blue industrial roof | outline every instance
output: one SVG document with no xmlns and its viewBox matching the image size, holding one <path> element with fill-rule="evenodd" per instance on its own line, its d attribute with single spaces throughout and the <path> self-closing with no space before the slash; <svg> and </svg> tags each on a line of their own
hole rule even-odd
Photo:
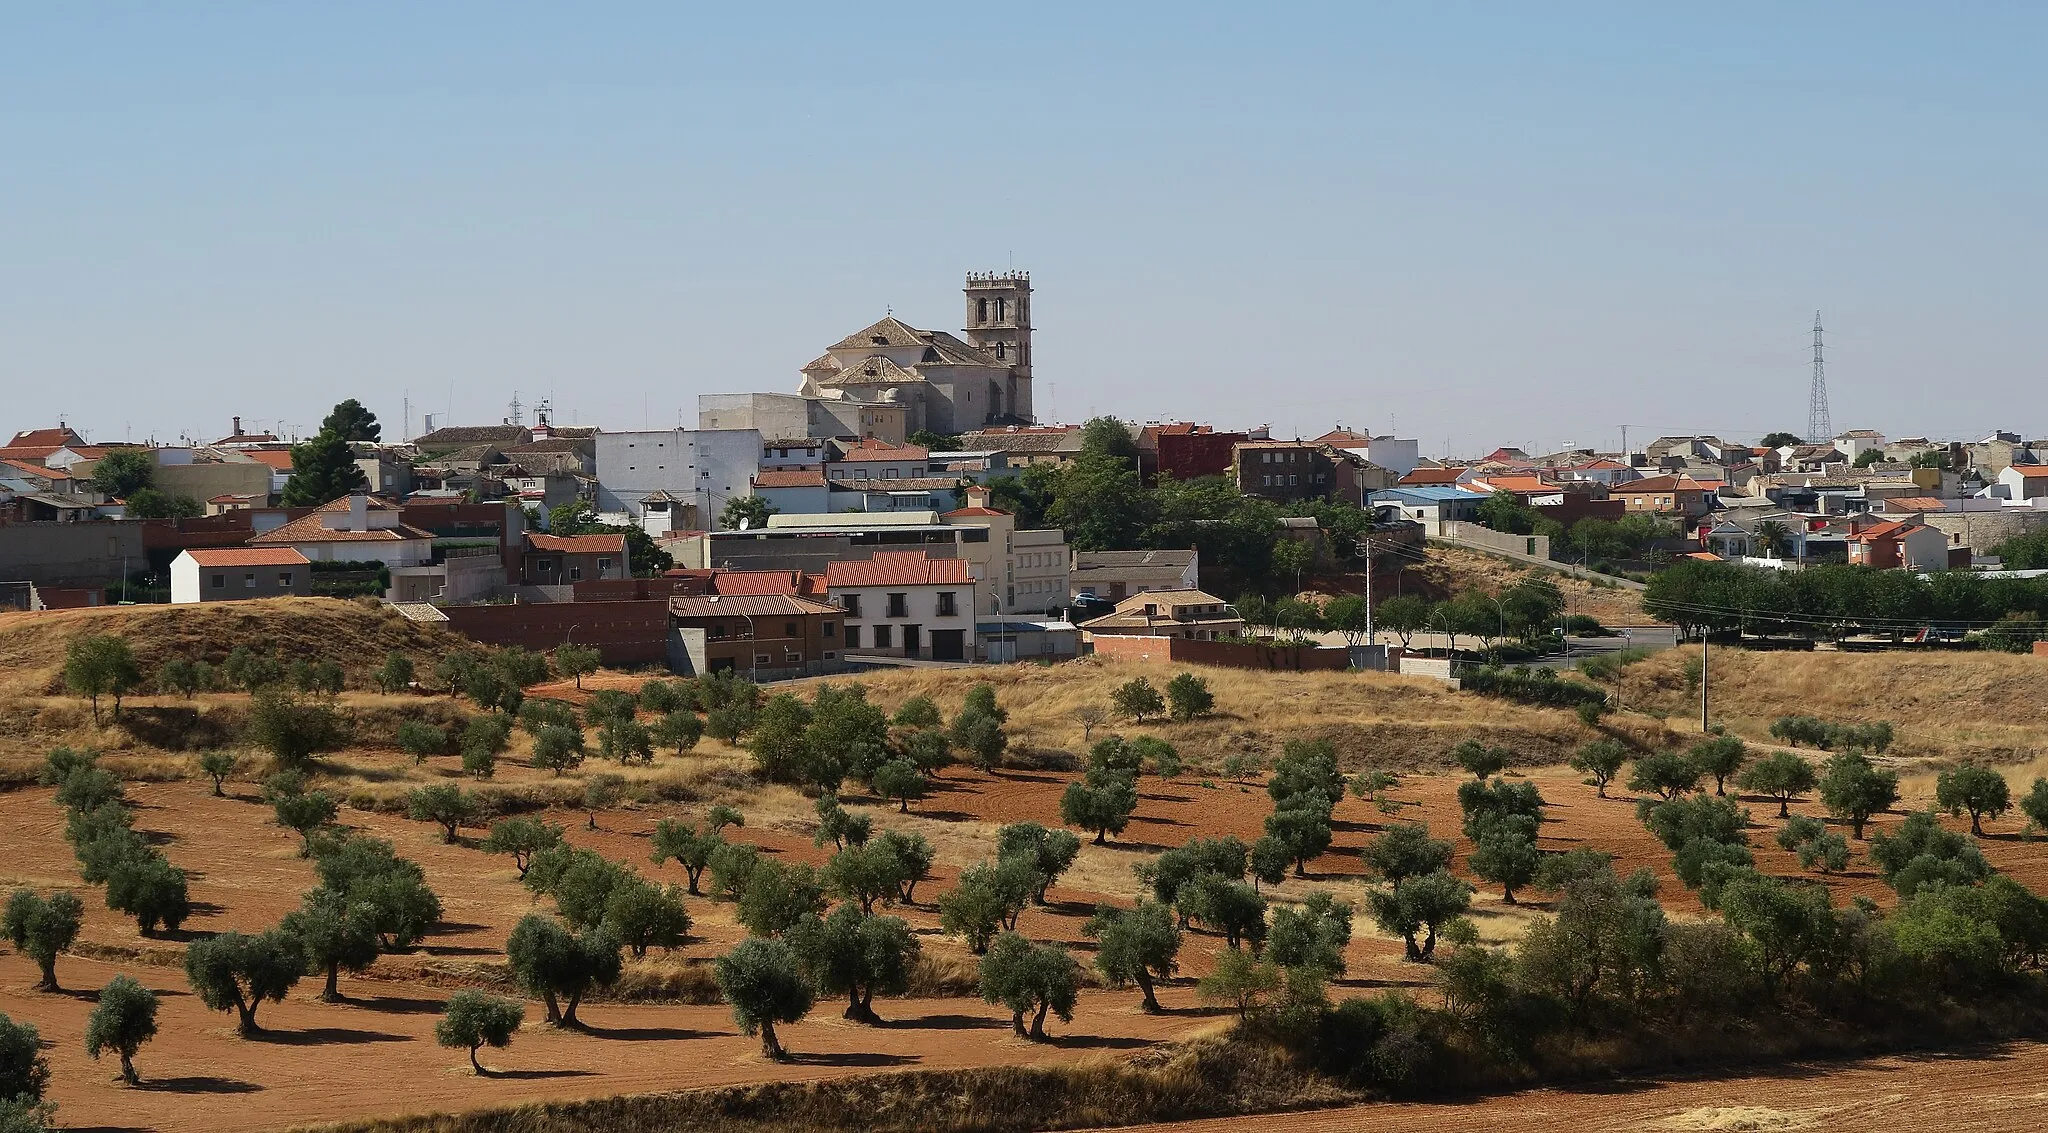
<svg viewBox="0 0 2048 1133">
<path fill-rule="evenodd" d="M 1416 502 L 1436 503 L 1461 501 L 1480 502 L 1487 498 L 1484 494 L 1466 491 L 1455 487 L 1438 485 L 1417 485 L 1374 490 L 1371 497 L 1376 501 L 1389 497 L 1397 497 Z"/>
</svg>

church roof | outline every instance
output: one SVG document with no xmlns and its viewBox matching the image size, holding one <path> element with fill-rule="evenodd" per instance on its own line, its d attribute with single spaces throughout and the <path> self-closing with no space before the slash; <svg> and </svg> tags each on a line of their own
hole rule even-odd
<svg viewBox="0 0 2048 1133">
<path fill-rule="evenodd" d="M 837 350 L 848 350 L 884 347 L 898 347 L 922 345 L 928 341 L 927 334 L 916 329 L 891 316 L 887 317 L 839 341 L 830 349 Z"/>
<path fill-rule="evenodd" d="M 839 386 L 877 384 L 888 385 L 924 381 L 922 377 L 896 364 L 885 355 L 875 354 L 846 367 L 824 380 L 823 384 Z"/>
<path fill-rule="evenodd" d="M 925 332 L 931 347 L 924 361 L 958 365 L 974 365 L 998 367 L 1006 367 L 1006 363 L 944 331 Z"/>
<path fill-rule="evenodd" d="M 840 369 L 840 363 L 828 353 L 819 357 L 801 368 L 800 373 L 831 373 Z"/>
</svg>

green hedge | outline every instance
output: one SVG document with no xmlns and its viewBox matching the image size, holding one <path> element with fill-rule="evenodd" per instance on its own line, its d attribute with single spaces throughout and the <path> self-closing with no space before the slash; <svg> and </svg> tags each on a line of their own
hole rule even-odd
<svg viewBox="0 0 2048 1133">
<path fill-rule="evenodd" d="M 1462 688 L 1482 694 L 1539 706 L 1571 708 L 1581 704 L 1590 704 L 1604 708 L 1607 702 L 1607 693 L 1592 686 L 1560 678 L 1552 669 L 1507 669 L 1496 666 L 1486 666 L 1461 673 Z"/>
</svg>

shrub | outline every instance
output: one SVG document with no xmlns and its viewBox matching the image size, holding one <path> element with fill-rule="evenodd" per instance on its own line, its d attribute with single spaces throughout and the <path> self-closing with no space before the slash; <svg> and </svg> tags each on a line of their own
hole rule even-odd
<svg viewBox="0 0 2048 1133">
<path fill-rule="evenodd" d="M 214 937 L 195 941 L 187 947 L 184 970 L 196 996 L 211 1010 L 236 1012 L 239 1032 L 246 1037 L 260 1032 L 255 1013 L 264 1000 L 279 1001 L 297 983 L 307 964 L 299 940 L 287 932 L 275 929 L 253 936 L 231 930 Z"/>
<path fill-rule="evenodd" d="M 1043 1025 L 1049 1012 L 1064 1021 L 1071 1021 L 1080 985 L 1080 971 L 1070 956 L 1055 944 L 1036 945 L 1009 931 L 996 939 L 979 965 L 980 991 L 985 1002 L 1007 1006 L 1012 1012 L 1013 1031 L 1019 1036 L 1041 1041 L 1047 1038 Z M 1028 1011 L 1034 1015 L 1028 1032 L 1023 1020 Z"/>
<path fill-rule="evenodd" d="M 1113 690 L 1111 697 L 1112 708 L 1119 714 L 1137 722 L 1142 722 L 1146 717 L 1165 714 L 1166 703 L 1157 688 L 1145 677 L 1136 677 Z"/>
<path fill-rule="evenodd" d="M 477 1059 L 477 1051 L 486 1044 L 494 1048 L 507 1048 L 523 1020 L 525 1007 L 518 1002 L 473 989 L 460 989 L 452 995 L 435 1027 L 436 1042 L 445 1047 L 467 1048 L 473 1071 L 480 1075 L 487 1073 Z"/>
<path fill-rule="evenodd" d="M 1474 670 L 1469 670 L 1463 675 L 1461 687 L 1485 695 L 1537 706 L 1565 708 L 1574 708 L 1581 704 L 1590 704 L 1605 709 L 1607 702 L 1607 692 L 1593 686 L 1561 678 L 1551 669 L 1513 670 L 1487 666 Z"/>
<path fill-rule="evenodd" d="M 764 1057 L 780 1061 L 785 1053 L 774 1030 L 776 1022 L 794 1023 L 808 1013 L 813 1003 L 811 983 L 805 979 L 794 952 L 785 942 L 749 938 L 715 961 L 715 974 L 722 993 L 732 1008 L 734 1019 L 745 1035 L 760 1034 Z"/>
<path fill-rule="evenodd" d="M 329 704 L 301 702 L 290 693 L 267 688 L 255 694 L 244 730 L 247 742 L 270 752 L 279 767 L 302 768 L 317 754 L 337 749 L 348 739 L 349 729 L 343 717 Z"/>
<path fill-rule="evenodd" d="M 155 993 L 127 975 L 117 975 L 100 991 L 96 1005 L 88 1019 L 84 1038 L 87 1054 L 97 1061 L 106 1050 L 119 1056 L 123 1081 L 130 1085 L 138 1084 L 139 1078 L 133 1066 L 133 1058 L 142 1045 L 155 1036 L 158 998 Z"/>
<path fill-rule="evenodd" d="M 1129 744 L 1129 749 L 1141 767 L 1149 763 L 1154 773 L 1163 778 L 1170 778 L 1180 774 L 1182 766 L 1177 750 L 1165 740 L 1152 736 L 1139 736 Z"/>
<path fill-rule="evenodd" d="M 998 706 L 992 685 L 979 684 L 970 688 L 960 711 L 954 718 L 950 736 L 953 746 L 967 752 L 977 766 L 986 772 L 997 767 L 1009 739 L 1001 726 L 1007 721 L 1007 711 Z"/>
<path fill-rule="evenodd" d="M 554 725 L 542 725 L 534 736 L 532 752 L 532 764 L 535 768 L 551 770 L 556 776 L 580 766 L 584 756 L 584 737 L 581 731 L 573 727 Z"/>
<path fill-rule="evenodd" d="M 616 760 L 623 765 L 637 759 L 651 764 L 653 758 L 654 738 L 648 727 L 630 719 L 612 719 L 604 725 L 599 736 L 601 753 L 606 757 Z"/>
<path fill-rule="evenodd" d="M 212 751 L 200 754 L 197 761 L 200 770 L 212 780 L 213 796 L 218 797 L 225 797 L 223 786 L 225 780 L 235 772 L 239 761 L 232 753 L 223 751 Z"/>
<path fill-rule="evenodd" d="M 18 1023 L 0 1013 L 0 1103 L 18 1099 L 32 1104 L 41 1100 L 48 1081 L 49 1069 L 41 1051 L 40 1034 L 33 1025 L 25 1022 Z"/>
<path fill-rule="evenodd" d="M 584 717 L 587 727 L 600 728 L 614 721 L 629 721 L 634 719 L 638 706 L 637 699 L 631 694 L 617 689 L 602 689 L 591 694 L 584 709 Z"/>
<path fill-rule="evenodd" d="M 1501 747 L 1491 747 L 1471 738 L 1456 745 L 1451 754 L 1460 767 L 1477 779 L 1484 780 L 1500 774 L 1508 768 L 1512 753 Z"/>
<path fill-rule="evenodd" d="M 1854 838 L 1861 840 L 1868 818 L 1891 807 L 1898 799 L 1898 778 L 1895 772 L 1877 769 L 1864 755 L 1853 752 L 1842 752 L 1831 757 L 1823 770 L 1818 785 L 1822 802 L 1830 815 L 1851 823 Z"/>
<path fill-rule="evenodd" d="M 407 796 L 408 815 L 415 820 L 431 821 L 442 827 L 444 843 L 454 843 L 458 836 L 460 826 L 474 817 L 477 811 L 477 803 L 474 796 L 458 787 L 446 784 L 436 784 L 413 789 Z"/>
<path fill-rule="evenodd" d="M 1228 951 L 1219 957 L 1210 975 L 1204 977 L 1197 983 L 1197 993 L 1203 1001 L 1228 1005 L 1238 1010 L 1240 1022 L 1248 1022 L 1282 986 L 1283 974 L 1278 965 L 1263 961 L 1246 952 Z"/>
<path fill-rule="evenodd" d="M 1345 967 L 1343 955 L 1352 935 L 1352 908 L 1326 891 L 1315 891 L 1298 907 L 1280 907 L 1274 911 L 1267 939 L 1266 958 L 1284 968 L 1313 968 L 1325 978 L 1343 974 Z"/>
<path fill-rule="evenodd" d="M 1165 692 L 1170 714 L 1174 720 L 1184 722 L 1208 715 L 1214 710 L 1215 698 L 1209 687 L 1208 681 L 1185 671 L 1168 681 Z"/>
<path fill-rule="evenodd" d="M 1933 883 L 1967 886 L 1989 877 L 1993 870 L 1971 838 L 1945 829 L 1929 811 L 1909 814 L 1894 833 L 1876 833 L 1871 840 L 1870 858 L 1879 867 L 1880 877 L 1897 891 L 1902 899 L 1909 899 L 1920 887 Z"/>
<path fill-rule="evenodd" d="M 123 861 L 107 872 L 105 900 L 109 908 L 133 916 L 142 935 L 152 935 L 160 923 L 165 930 L 175 932 L 190 914 L 187 880 L 184 873 L 158 854 Z"/>
<path fill-rule="evenodd" d="M 582 803 L 586 812 L 588 829 L 597 830 L 597 815 L 600 811 L 617 805 L 624 791 L 624 780 L 619 774 L 601 773 L 586 778 Z"/>
<path fill-rule="evenodd" d="M 938 729 L 943 727 L 943 721 L 936 703 L 928 696 L 917 694 L 907 699 L 899 707 L 892 720 L 893 724 L 900 727 L 923 729 Z"/>
<path fill-rule="evenodd" d="M 339 803 L 323 790 L 303 793 L 279 793 L 270 798 L 277 824 L 297 832 L 302 840 L 299 853 L 301 857 L 310 857 L 313 836 L 333 822 L 339 811 Z"/>
</svg>

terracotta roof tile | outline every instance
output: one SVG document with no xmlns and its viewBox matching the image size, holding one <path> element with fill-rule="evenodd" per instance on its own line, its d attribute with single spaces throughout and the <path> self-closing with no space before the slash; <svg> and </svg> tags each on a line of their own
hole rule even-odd
<svg viewBox="0 0 2048 1133">
<path fill-rule="evenodd" d="M 540 533 L 529 533 L 527 537 L 533 550 L 543 552 L 575 554 L 623 554 L 626 549 L 626 537 L 623 533 L 615 534 L 590 534 L 563 536 Z"/>
<path fill-rule="evenodd" d="M 307 565 L 308 559 L 291 547 L 189 549 L 182 553 L 190 557 L 201 567 L 275 566 Z"/>
<path fill-rule="evenodd" d="M 752 480 L 754 488 L 782 488 L 823 487 L 826 483 L 825 473 L 818 470 L 765 470 L 757 473 Z"/>
<path fill-rule="evenodd" d="M 903 585 L 966 585 L 972 582 L 966 561 L 961 559 L 931 559 L 923 551 L 877 552 L 870 561 L 834 561 L 827 565 L 826 579 L 828 588 Z"/>
</svg>

